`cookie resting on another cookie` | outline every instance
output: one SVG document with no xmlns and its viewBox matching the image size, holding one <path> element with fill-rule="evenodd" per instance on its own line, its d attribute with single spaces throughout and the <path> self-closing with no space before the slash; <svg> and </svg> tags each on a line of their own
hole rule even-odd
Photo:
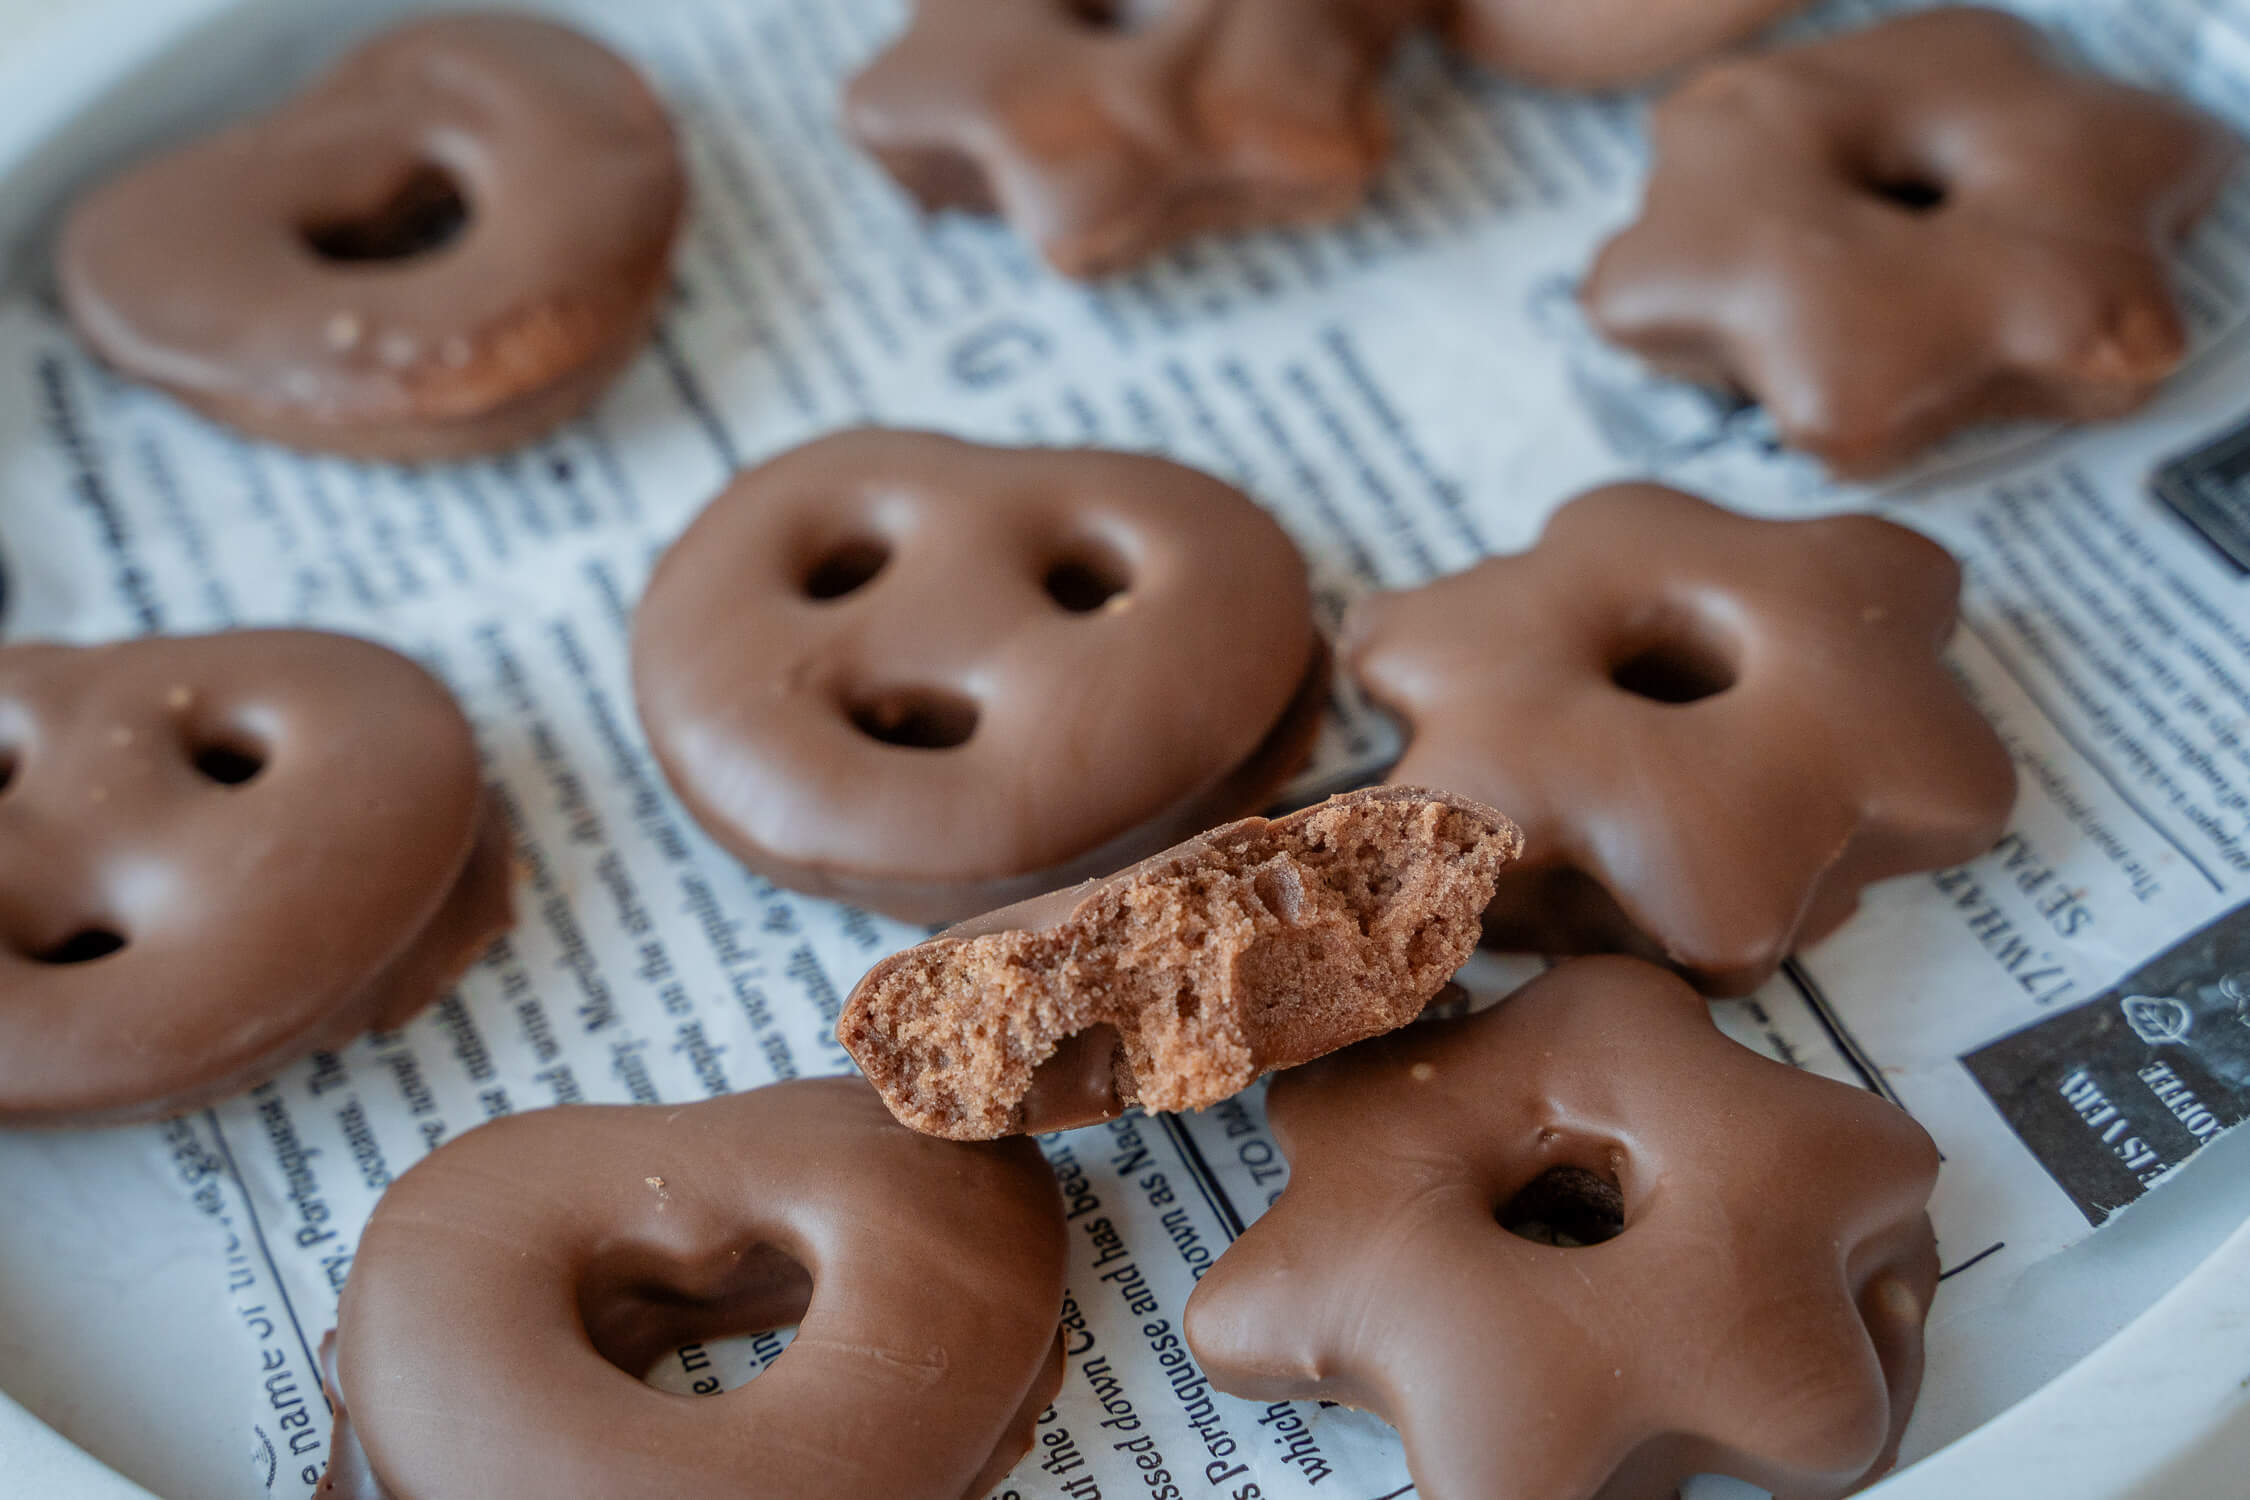
<svg viewBox="0 0 2250 1500">
<path fill-rule="evenodd" d="M 1372 1411 L 1399 1429 L 1420 1500 L 1668 1500 L 1691 1473 L 1729 1473 L 1792 1500 L 1830 1500 L 1889 1468 L 1921 1382 L 1923 1326 L 1939 1276 L 1927 1206 L 1940 1164 L 1935 1145 L 1911 1117 L 1873 1094 L 1768 1060 L 1720 1034 L 1701 999 L 1675 977 L 1634 959 L 1600 958 L 1568 962 L 1482 1015 L 1415 1026 L 1281 1076 L 1268 1093 L 1269 1121 L 1291 1164 L 1283 1195 L 1200 1279 L 1185 1310 L 1185 1335 L 1218 1388 L 1258 1402 L 1325 1400 Z"/>
<path fill-rule="evenodd" d="M 1410 739 L 1393 781 L 1450 788 L 1507 809 L 1525 830 L 1526 857 L 1503 875 L 1485 930 L 1491 946 L 1553 954 L 1624 950 L 1672 964 L 1710 994 L 1744 995 L 1768 978 L 1786 955 L 1846 921 L 1869 882 L 1971 859 L 1997 841 L 2014 802 L 2011 757 L 1950 675 L 1941 654 L 1955 628 L 1961 571 L 1945 550 L 1915 532 L 1866 515 L 1781 523 L 1748 518 L 1659 485 L 1618 485 L 1577 498 L 1556 513 L 1536 547 L 1405 592 L 1368 597 L 1347 618 L 1341 650 L 1348 668 L 1375 701 L 1404 720 Z"/>
<path fill-rule="evenodd" d="M 877 964 L 851 993 L 837 1035 L 904 1124 L 961 1140 L 1062 1129 L 1112 1118 L 1136 1104 L 1151 1111 L 1205 1108 L 1269 1073 L 1412 1021 L 1471 954 L 1496 875 L 1521 848 L 1514 826 L 1477 803 L 1407 788 L 1376 788 L 1343 795 L 1278 820 L 1252 818 L 1199 836 L 1118 875 L 983 916 Z"/>
<path fill-rule="evenodd" d="M 1640 218 L 1604 247 L 1581 291 L 1594 326 L 1664 371 L 1745 392 L 1766 407 L 1784 442 L 1815 454 L 1841 475 L 1869 475 L 1896 466 L 1962 425 L 2007 418 L 2106 419 L 2132 412 L 2181 362 L 2188 340 L 2170 283 L 2169 253 L 2215 196 L 2239 153 L 2230 133 L 2180 101 L 2060 67 L 2035 26 L 2002 12 L 1957 7 L 1911 14 L 1867 30 L 1711 67 L 1661 103 L 1651 116 L 1656 160 Z"/>
</svg>

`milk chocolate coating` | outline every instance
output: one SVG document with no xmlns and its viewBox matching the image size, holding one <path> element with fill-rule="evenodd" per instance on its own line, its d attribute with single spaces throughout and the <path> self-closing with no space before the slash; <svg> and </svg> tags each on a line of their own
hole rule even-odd
<svg viewBox="0 0 2250 1500">
<path fill-rule="evenodd" d="M 2016 788 L 2011 756 L 1952 679 L 1940 655 L 1956 626 L 1960 568 L 1939 545 L 1868 515 L 1773 523 L 1733 514 L 1676 490 L 1641 483 L 1598 489 L 1562 507 L 1533 551 L 1493 560 L 1416 590 L 1367 598 L 1346 621 L 1342 655 L 1370 696 L 1405 721 L 1411 741 L 1391 780 L 1451 789 L 1508 808 L 1525 830 L 1527 856 L 1503 876 L 1486 928 L 1493 946 L 1555 954 L 1625 950 L 1670 963 L 1710 994 L 1748 994 L 1797 946 L 1823 937 L 1853 914 L 1862 888 L 1877 879 L 1964 862 L 1990 847 L 2004 829 Z"/>
<path fill-rule="evenodd" d="M 0 1123 L 88 1124 L 158 1117 L 226 1097 L 302 1055 L 400 1024 L 438 996 L 511 920 L 509 847 L 482 789 L 474 737 L 449 692 L 420 668 L 388 649 L 349 637 L 286 629 L 139 641 L 92 648 L 29 644 L 0 648 Z"/>
<path fill-rule="evenodd" d="M 1235 488 L 1159 458 L 1082 450 L 984 448 L 933 434 L 865 429 L 829 436 L 738 477 L 663 558 L 636 617 L 632 653 L 635 695 L 658 762 L 698 822 L 743 862 L 779 884 L 925 923 L 955 919 L 1123 866 L 1194 832 L 1258 808 L 1307 756 L 1328 688 L 1303 561 L 1280 527 Z"/>
<path fill-rule="evenodd" d="M 934 1141 L 899 1128 L 857 1079 L 790 1082 L 685 1107 L 565 1107 L 505 1119 L 470 1132 L 418 1164 L 387 1191 L 363 1237 L 340 1305 L 335 1383 L 351 1417 L 330 1472 L 337 1500 L 669 1500 L 684 1496 L 757 1495 L 763 1500 L 980 1500 L 1024 1452 L 1063 1372 L 1057 1331 L 1067 1254 L 1060 1196 L 1044 1159 L 1028 1140 L 976 1146 Z M 751 1382 L 725 1394 L 687 1397 L 656 1391 L 638 1378 L 682 1344 L 794 1324 L 795 1342 Z"/>
<path fill-rule="evenodd" d="M 1765 405 L 1783 438 L 1848 476 L 1880 473 L 1963 424 L 2006 418 L 2111 419 L 2136 409 L 2181 361 L 2187 341 L 2169 282 L 2168 252 L 2215 197 L 2238 153 L 2222 126 L 2172 99 L 2060 68 L 2032 25 L 1999 12 L 1961 8 L 1917 13 L 1855 34 L 1711 67 L 1660 104 L 1651 118 L 1657 160 L 1640 219 L 1605 247 L 1581 290 L 1587 312 L 1604 335 L 1676 374 L 1745 391 Z"/>
<path fill-rule="evenodd" d="M 1388 116 L 1379 87 L 1385 64 L 1403 33 L 1432 9 L 1434 0 L 918 0 L 907 33 L 850 84 L 844 115 L 849 132 L 926 208 L 1002 213 L 1063 274 L 1088 278 L 1126 269 L 1178 241 L 1206 232 L 1332 220 L 1353 212 L 1391 149 Z"/>
<path fill-rule="evenodd" d="M 1485 65 L 1509 76 L 1558 87 L 1592 89 L 1615 88 L 1643 82 L 1742 39 L 1805 4 L 1804 0 L 1553 0 L 1449 0 L 1448 33 L 1454 44 Z"/>
<path fill-rule="evenodd" d="M 57 252 L 63 297 L 72 320 L 96 352 L 126 374 L 159 386 L 217 421 L 284 444 L 368 458 L 435 461 L 524 443 L 582 411 L 637 348 L 657 309 L 685 202 L 685 174 L 666 112 L 631 66 L 580 34 L 524 15 L 452 15 L 405 24 L 351 53 L 321 80 L 272 113 L 147 160 L 88 193 L 71 211 Z"/>
<path fill-rule="evenodd" d="M 1673 976 L 1632 959 L 1569 962 L 1481 1016 L 1416 1026 L 1283 1076 L 1268 1094 L 1269 1119 L 1292 1169 L 1283 1197 L 1202 1277 L 1184 1313 L 1187 1339 L 1215 1386 L 1255 1401 L 1322 1399 L 1372 1411 L 1399 1428 L 1420 1500 L 1668 1500 L 1691 1473 L 1726 1472 L 1792 1500 L 1841 1496 L 1890 1467 L 1921 1381 L 1923 1326 L 1939 1273 L 1926 1207 L 1940 1164 L 1933 1142 L 1909 1116 L 1874 1095 L 1770 1061 L 1722 1036 L 1697 996 Z M 1583 1239 L 1531 1221 L 1577 1215 Z"/>
<path fill-rule="evenodd" d="M 1522 847 L 1516 827 L 1484 805 L 1405 787 L 1356 791 L 1274 821 L 1250 818 L 1200 836 L 1118 875 L 983 916 L 877 964 L 850 995 L 837 1034 L 900 1121 L 931 1134 L 966 1140 L 1061 1129 L 1115 1117 L 1136 1104 L 1153 1111 L 1208 1107 L 1269 1073 L 1411 1021 L 1471 954 L 1497 875 Z"/>
</svg>

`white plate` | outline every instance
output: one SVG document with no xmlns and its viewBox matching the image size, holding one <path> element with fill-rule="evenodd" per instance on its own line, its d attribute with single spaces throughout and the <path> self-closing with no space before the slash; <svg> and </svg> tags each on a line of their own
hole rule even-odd
<svg viewBox="0 0 2250 1500">
<path fill-rule="evenodd" d="M 2021 1402 L 1868 1493 L 1880 1500 L 2140 1500 L 2239 1500 L 2250 1495 L 2250 1223 L 2244 1225 L 2112 1340 Z M 0 62 L 0 261 L 14 287 L 43 278 L 44 229 L 71 188 L 185 124 L 236 113 L 286 89 L 347 32 L 360 31 L 423 0 L 78 0 Z M 0 1348 L 24 1398 L 130 1471 L 148 1476 L 225 1474 L 235 1455 L 191 1389 L 155 1406 L 126 1374 L 137 1360 L 161 1367 L 163 1348 L 88 1348 L 69 1333 L 97 1300 L 119 1325 L 144 1326 L 211 1287 L 208 1268 L 134 1265 L 129 1213 L 103 1197 L 132 1188 L 104 1174 L 144 1166 L 146 1152 L 119 1139 L 86 1138 L 73 1188 L 11 1200 L 0 1214 Z M 2061 1261 L 2074 1262 L 2009 1309 L 2018 1333 L 2035 1338 L 2041 1298 L 2071 1298 L 2153 1266 L 2178 1276 L 2178 1244 L 2213 1244 L 2243 1210 L 2244 1192 L 2211 1193 L 2220 1174 L 2250 1166 L 2250 1145 L 2228 1141 L 2149 1205 Z M 0 1393 L 0 1498 L 18 1500 L 129 1500 L 150 1495 Z M 36 1280 L 60 1263 L 102 1282 L 55 1296 L 44 1317 Z M 25 1385 L 26 1349 L 55 1376 Z M 189 1319 L 174 1340 L 227 1335 Z M 2099 1294 L 2147 1303 L 2147 1293 L 2106 1286 Z"/>
</svg>

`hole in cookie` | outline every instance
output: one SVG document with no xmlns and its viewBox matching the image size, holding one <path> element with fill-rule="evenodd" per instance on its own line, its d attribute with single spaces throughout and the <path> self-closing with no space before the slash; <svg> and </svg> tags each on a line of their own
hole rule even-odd
<svg viewBox="0 0 2250 1500">
<path fill-rule="evenodd" d="M 619 1267 L 616 1280 L 597 1275 L 580 1292 L 581 1315 L 594 1349 L 612 1365 L 655 1388 L 686 1397 L 714 1395 L 743 1386 L 782 1356 L 811 1301 L 813 1279 L 799 1262 L 773 1245 L 761 1243 L 662 1266 Z M 654 1202 L 673 1188 L 653 1175 L 643 1181 Z"/>
<path fill-rule="evenodd" d="M 1571 1165 L 1557 1165 L 1542 1173 L 1499 1208 L 1496 1216 L 1502 1227 L 1521 1238 L 1560 1248 L 1580 1248 L 1600 1244 L 1616 1237 L 1625 1228 L 1623 1198 L 1619 1184 L 1607 1175 Z"/>
<path fill-rule="evenodd" d="M 195 747 L 191 753 L 192 762 L 199 773 L 211 782 L 224 786 L 238 786 L 254 780 L 265 769 L 265 759 L 257 750 L 243 745 L 226 743 L 212 743 Z"/>
<path fill-rule="evenodd" d="M 1869 179 L 1864 186 L 1869 193 L 1909 213 L 1918 214 L 1932 212 L 1943 205 L 1947 197 L 1947 191 L 1943 184 L 1924 176 L 1910 174 L 1902 176 Z"/>
<path fill-rule="evenodd" d="M 895 747 L 922 750 L 945 750 L 962 746 L 976 733 L 980 710 L 972 700 L 951 690 L 924 687 L 906 687 L 865 692 L 846 706 L 851 723 L 870 738 Z"/>
<path fill-rule="evenodd" d="M 1143 29 L 1159 15 L 1164 7 L 1164 0 L 1060 0 L 1064 13 L 1083 27 L 1093 30 L 1129 33 Z"/>
<path fill-rule="evenodd" d="M 453 175 L 431 162 L 419 164 L 380 202 L 367 211 L 309 222 L 300 228 L 304 242 L 321 259 L 343 263 L 397 262 L 433 254 L 457 240 L 471 219 L 469 205 Z"/>
<path fill-rule="evenodd" d="M 1097 612 L 1125 594 L 1130 585 L 1130 577 L 1121 559 L 1105 550 L 1086 549 L 1067 557 L 1050 567 L 1043 579 L 1043 586 L 1051 599 L 1065 611 L 1080 614 Z"/>
<path fill-rule="evenodd" d="M 1611 681 L 1621 690 L 1646 700 L 1671 705 L 1691 704 L 1723 693 L 1735 685 L 1736 675 L 1731 653 L 1719 642 L 1692 630 L 1671 630 L 1655 639 L 1627 647 L 1611 665 Z"/>
<path fill-rule="evenodd" d="M 883 542 L 871 539 L 852 539 L 832 548 L 815 562 L 803 579 L 802 588 L 806 598 L 824 602 L 848 596 L 872 582 L 890 561 L 890 549 Z"/>
<path fill-rule="evenodd" d="M 39 962 L 57 966 L 90 963 L 119 952 L 127 946 L 125 938 L 113 930 L 101 927 L 89 927 L 72 934 L 61 942 L 31 955 Z"/>
</svg>

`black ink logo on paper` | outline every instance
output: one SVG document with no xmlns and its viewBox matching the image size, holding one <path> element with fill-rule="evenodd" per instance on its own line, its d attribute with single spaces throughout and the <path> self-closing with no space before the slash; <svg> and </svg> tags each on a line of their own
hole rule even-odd
<svg viewBox="0 0 2250 1500">
<path fill-rule="evenodd" d="M 2097 997 L 1965 1056 L 1961 1061 L 2020 1137 L 2092 1224 L 2102 1225 L 2223 1132 L 2250 1116 L 2250 906 L 2241 907 L 2200 930 Z"/>
</svg>

